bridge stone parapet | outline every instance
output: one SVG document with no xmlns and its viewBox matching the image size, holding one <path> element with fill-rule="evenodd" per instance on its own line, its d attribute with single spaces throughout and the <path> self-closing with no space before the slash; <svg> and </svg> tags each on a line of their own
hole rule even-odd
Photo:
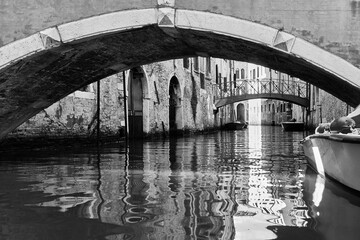
<svg viewBox="0 0 360 240">
<path fill-rule="evenodd" d="M 25 0 L 3 0 L 1 4 L 0 25 L 0 46 L 25 37 L 50 27 L 95 16 L 118 11 L 169 7 L 177 9 L 192 10 L 220 14 L 259 23 L 279 29 L 306 40 L 343 58 L 357 66 L 360 66 L 359 48 L 360 36 L 360 2 L 356 0 L 341 0 L 335 1 L 331 0 L 319 1 L 308 0 L 300 1 L 277 0 L 265 1 L 232 0 L 220 1 L 215 0 L 199 1 L 177 0 L 109 0 L 105 1 L 99 0 L 90 1 L 86 0 L 68 1 L 44 0 L 31 1 Z"/>
</svg>

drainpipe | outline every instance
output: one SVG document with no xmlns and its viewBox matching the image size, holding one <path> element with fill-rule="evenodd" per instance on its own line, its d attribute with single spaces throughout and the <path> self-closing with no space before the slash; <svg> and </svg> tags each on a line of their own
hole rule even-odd
<svg viewBox="0 0 360 240">
<path fill-rule="evenodd" d="M 123 86 L 124 108 L 125 127 L 125 139 L 127 143 L 128 135 L 128 118 L 127 101 L 126 88 L 125 71 L 123 71 Z"/>
</svg>

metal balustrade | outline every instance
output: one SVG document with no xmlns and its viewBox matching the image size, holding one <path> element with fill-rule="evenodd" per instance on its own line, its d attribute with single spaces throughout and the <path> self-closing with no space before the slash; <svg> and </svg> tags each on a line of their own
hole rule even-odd
<svg viewBox="0 0 360 240">
<path fill-rule="evenodd" d="M 230 82 L 226 84 L 218 85 L 213 85 L 213 91 L 215 94 L 215 103 L 216 107 L 222 106 L 236 102 L 241 101 L 259 98 L 276 99 L 291 102 L 302 106 L 307 107 L 309 103 L 309 84 L 301 80 L 292 78 L 286 79 L 263 78 L 259 79 L 239 79 L 235 81 Z"/>
</svg>

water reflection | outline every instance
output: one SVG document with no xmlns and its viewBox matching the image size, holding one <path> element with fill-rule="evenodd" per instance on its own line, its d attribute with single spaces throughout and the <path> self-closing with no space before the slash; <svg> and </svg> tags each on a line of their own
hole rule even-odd
<svg viewBox="0 0 360 240">
<path fill-rule="evenodd" d="M 250 126 L 246 131 L 223 132 L 190 138 L 171 139 L 163 141 L 131 142 L 128 148 L 116 146 L 108 146 L 101 149 L 81 149 L 64 152 L 39 152 L 2 156 L 0 163 L 0 219 L 0 239 L 162 239 L 167 238 L 184 239 L 338 239 L 341 232 L 348 239 L 353 239 L 358 233 L 355 226 L 359 219 L 359 201 L 357 197 L 347 200 L 351 194 L 308 171 L 299 142 L 303 137 L 303 133 L 286 133 L 275 127 L 262 127 Z M 335 224 L 339 224 L 348 231 L 331 228 Z"/>
</svg>

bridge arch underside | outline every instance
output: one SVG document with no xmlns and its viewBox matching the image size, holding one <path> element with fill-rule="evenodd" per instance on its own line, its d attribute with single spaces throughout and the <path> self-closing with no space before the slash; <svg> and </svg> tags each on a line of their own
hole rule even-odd
<svg viewBox="0 0 360 240">
<path fill-rule="evenodd" d="M 264 93 L 262 94 L 247 94 L 236 96 L 232 96 L 224 98 L 223 98 L 214 104 L 217 108 L 222 107 L 226 105 L 238 102 L 255 99 L 272 99 L 284 101 L 296 104 L 304 107 L 308 107 L 309 105 L 309 99 L 304 98 L 292 95 L 276 94 L 272 93 L 272 94 L 268 93 Z"/>
<path fill-rule="evenodd" d="M 50 28 L 0 48 L 0 138 L 40 111 L 78 89 L 86 85 L 116 73 L 141 65 L 164 60 L 200 55 L 256 63 L 292 75 L 321 88 L 353 106 L 360 104 L 360 70 L 342 59 L 294 36 L 263 25 L 217 14 L 186 10 L 162 9 L 146 9 L 117 12 L 65 24 Z"/>
</svg>

